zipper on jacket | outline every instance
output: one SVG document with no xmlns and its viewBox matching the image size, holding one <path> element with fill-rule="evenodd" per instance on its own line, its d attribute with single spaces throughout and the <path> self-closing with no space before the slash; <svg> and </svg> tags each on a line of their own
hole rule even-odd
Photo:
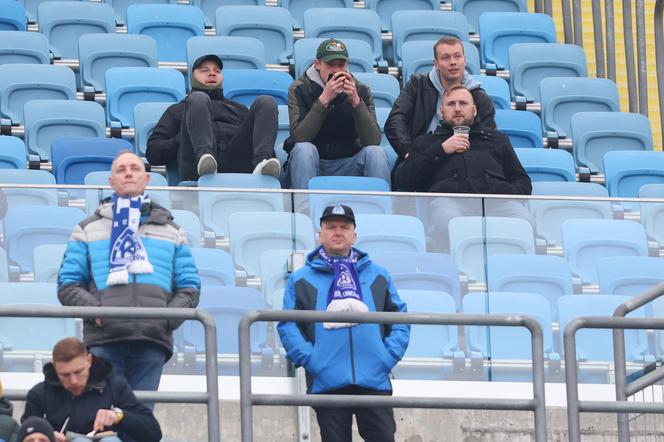
<svg viewBox="0 0 664 442">
<path fill-rule="evenodd" d="M 352 327 L 348 327 L 349 339 L 350 358 L 352 377 L 352 384 L 356 384 L 355 374 L 354 353 L 353 346 L 352 331 Z"/>
<path fill-rule="evenodd" d="M 138 307 L 137 296 L 137 276 L 136 274 L 132 274 L 133 279 L 132 283 L 132 287 L 134 306 L 137 307 Z"/>
</svg>

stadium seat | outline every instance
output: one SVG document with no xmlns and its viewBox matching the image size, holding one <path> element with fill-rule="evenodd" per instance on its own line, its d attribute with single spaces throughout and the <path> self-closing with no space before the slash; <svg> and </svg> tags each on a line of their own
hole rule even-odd
<svg viewBox="0 0 664 442">
<path fill-rule="evenodd" d="M 27 25 L 26 10 L 22 2 L 9 0 L 0 2 L 0 31 L 27 31 Z"/>
<path fill-rule="evenodd" d="M 9 282 L 9 278 L 8 263 L 6 254 L 4 250 L 0 248 L 0 284 Z M 3 295 L 0 299 L 4 298 Z M 0 300 L 0 304 L 2 303 Z"/>
<path fill-rule="evenodd" d="M 559 77 L 545 78 L 540 82 L 541 116 L 544 131 L 552 132 L 556 137 L 563 138 L 570 136 L 570 123 L 572 115 L 581 112 L 603 111 L 618 112 L 620 108 L 617 86 L 613 81 L 602 78 Z"/>
<path fill-rule="evenodd" d="M 235 263 L 243 268 L 249 276 L 255 276 L 260 274 L 260 255 L 267 250 L 278 249 L 311 250 L 314 246 L 314 234 L 311 220 L 305 215 L 298 213 L 261 212 L 238 212 L 231 214 L 228 221 L 231 250 Z"/>
<path fill-rule="evenodd" d="M 573 151 L 577 164 L 588 167 L 591 173 L 604 173 L 603 160 L 605 153 L 612 151 L 653 151 L 651 126 L 647 117 L 638 113 L 608 112 L 580 112 L 571 116 L 570 125 L 570 133 L 573 140 Z"/>
<path fill-rule="evenodd" d="M 134 108 L 134 118 L 135 136 L 134 143 L 137 154 L 142 157 L 146 156 L 147 142 L 154 128 L 165 111 L 169 107 L 174 104 L 171 102 L 146 102 L 144 103 L 138 103 Z"/>
<path fill-rule="evenodd" d="M 191 248 L 202 247 L 203 243 L 203 234 L 201 224 L 197 215 L 189 210 L 171 209 L 171 213 L 173 216 L 173 221 L 181 227 L 186 233 L 189 245 Z"/>
<path fill-rule="evenodd" d="M 5 246 L 10 262 L 17 264 L 22 272 L 33 272 L 33 251 L 37 246 L 45 244 L 66 244 L 76 224 L 84 218 L 85 214 L 82 210 L 72 207 L 37 206 L 18 206 L 9 208 L 4 223 Z"/>
<path fill-rule="evenodd" d="M 600 293 L 610 295 L 623 295 L 633 297 L 638 295 L 664 281 L 664 259 L 657 257 L 629 257 L 621 256 L 619 257 L 608 257 L 600 259 L 597 264 L 598 270 L 598 277 Z"/>
<path fill-rule="evenodd" d="M 496 109 L 495 119 L 498 130 L 508 135 L 511 143 L 514 148 L 542 148 L 543 144 L 542 127 L 540 118 L 534 112 L 500 109 Z"/>
<path fill-rule="evenodd" d="M 260 273 L 261 287 L 267 302 L 273 310 L 281 310 L 283 306 L 283 297 L 286 283 L 290 275 L 288 271 L 288 263 L 289 259 L 294 252 L 289 249 L 277 249 L 273 250 L 268 250 L 263 252 L 260 257 Z M 305 257 L 310 251 L 294 251 Z"/>
<path fill-rule="evenodd" d="M 288 105 L 278 105 L 278 127 L 277 136 L 275 142 L 275 148 L 274 148 L 276 157 L 283 166 L 286 163 L 288 155 L 283 148 L 284 141 L 290 136 L 290 129 L 288 109 Z"/>
<path fill-rule="evenodd" d="M 640 202 L 640 218 L 648 236 L 656 240 L 661 246 L 664 245 L 664 203 L 658 203 Z M 664 198 L 664 184 L 647 184 L 641 186 L 639 190 L 639 198 Z"/>
<path fill-rule="evenodd" d="M 8 136 L 0 135 L 0 169 L 25 169 L 27 166 L 27 151 L 24 142 L 20 138 L 13 136 Z"/>
<path fill-rule="evenodd" d="M 205 27 L 214 28 L 215 24 L 215 12 L 218 7 L 225 6 L 266 6 L 266 0 L 190 0 L 189 4 L 199 7 L 203 12 L 205 20 Z"/>
<path fill-rule="evenodd" d="M 369 87 L 374 99 L 375 108 L 382 107 L 392 108 L 394 102 L 399 95 L 400 89 L 398 80 L 393 76 L 389 74 L 356 72 L 354 75 L 357 80 Z"/>
<path fill-rule="evenodd" d="M 64 253 L 66 249 L 66 244 L 46 244 L 44 245 L 38 245 L 33 252 L 33 257 L 34 281 L 40 283 L 57 283 L 58 276 Z"/>
<path fill-rule="evenodd" d="M 0 64 L 20 63 L 23 64 L 50 64 L 50 56 L 48 39 L 42 34 L 33 32 L 19 31 L 2 31 L 2 38 L 0 41 Z M 12 0 L 13 3 L 19 3 Z M 3 27 L 0 23 L 0 29 Z"/>
<path fill-rule="evenodd" d="M 358 39 L 366 42 L 372 47 L 373 60 L 382 61 L 382 47 L 380 19 L 375 11 L 365 9 L 345 8 L 309 8 L 304 13 L 304 36 L 308 38 L 336 38 L 342 41 L 346 39 Z"/>
<path fill-rule="evenodd" d="M 660 151 L 609 151 L 604 156 L 604 168 L 606 184 L 610 196 L 615 197 L 638 197 L 641 186 L 648 184 L 660 184 L 664 183 L 664 154 Z"/>
<path fill-rule="evenodd" d="M 106 104 L 107 122 L 110 126 L 114 121 L 125 127 L 134 127 L 134 108 L 138 103 L 149 102 L 177 102 L 185 98 L 185 87 L 183 74 L 173 69 L 167 69 L 131 67 L 121 68 L 108 69 L 105 74 L 105 79 L 107 99 Z"/>
<path fill-rule="evenodd" d="M 568 260 L 573 271 L 580 276 L 585 283 L 597 284 L 598 278 L 597 263 L 602 258 L 613 256 L 648 256 L 648 247 L 644 229 L 639 223 L 629 220 L 597 219 L 571 219 L 562 223 L 562 241 L 564 257 Z"/>
<path fill-rule="evenodd" d="M 486 12 L 481 14 L 478 21 L 481 46 L 480 55 L 483 66 L 488 69 L 510 70 L 508 55 L 508 48 L 515 43 L 556 43 L 556 37 L 555 25 L 551 16 L 541 13 L 513 12 Z"/>
<path fill-rule="evenodd" d="M 535 243 L 532 228 L 528 222 L 519 218 L 495 217 L 463 216 L 454 218 L 450 221 L 448 230 L 451 255 L 453 256 L 460 270 L 465 273 L 470 281 L 486 281 L 485 263 L 488 256 L 499 254 L 535 254 Z"/>
<path fill-rule="evenodd" d="M 35 206 L 58 206 L 58 193 L 55 187 L 56 183 L 55 177 L 49 172 L 44 170 L 18 169 L 0 169 L 0 183 L 25 184 L 26 188 L 4 188 L 3 191 L 7 198 L 8 207 L 13 207 L 22 205 Z M 36 188 L 30 186 L 35 184 L 51 186 L 53 188 Z"/>
<path fill-rule="evenodd" d="M 90 101 L 64 100 L 33 100 L 26 103 L 24 109 L 25 131 L 25 141 L 29 154 L 36 155 L 43 161 L 51 160 L 51 146 L 54 141 L 60 138 L 102 138 L 106 136 L 105 114 L 104 109 L 100 104 Z"/>
<path fill-rule="evenodd" d="M 421 220 L 413 216 L 401 215 L 360 214 L 356 215 L 357 225 L 356 231 L 357 235 L 356 247 L 372 256 L 376 256 L 380 254 L 394 252 L 426 252 L 424 230 Z"/>
<path fill-rule="evenodd" d="M 266 64 L 289 64 L 293 53 L 293 33 L 291 16 L 287 9 L 264 6 L 222 6 L 217 9 L 215 14 L 216 20 L 216 34 L 222 36 L 245 36 L 257 38 L 265 45 Z"/>
<path fill-rule="evenodd" d="M 284 206 L 283 193 L 210 191 L 198 190 L 198 195 L 200 215 L 202 223 L 205 228 L 214 232 L 216 236 L 227 237 L 229 232 L 229 217 L 234 213 L 246 211 L 253 212 L 259 211 L 272 212 L 284 212 Z M 198 188 L 231 188 L 254 189 L 281 189 L 279 181 L 271 176 L 251 174 L 233 173 L 216 173 L 201 176 L 198 181 Z"/>
<path fill-rule="evenodd" d="M 256 38 L 244 36 L 203 36 L 189 38 L 186 43 L 187 53 L 187 60 L 188 72 L 191 73 L 193 64 L 199 57 L 209 54 L 216 54 L 223 60 L 224 66 L 224 71 L 228 69 L 265 69 L 266 60 L 265 49 L 263 42 Z"/>
<path fill-rule="evenodd" d="M 120 34 L 85 34 L 78 39 L 78 51 L 80 60 L 79 79 L 80 89 L 88 87 L 97 92 L 105 92 L 105 72 L 112 67 L 157 67 L 157 47 L 154 39 L 146 35 Z"/>
<path fill-rule="evenodd" d="M 384 126 L 387 119 L 392 108 L 383 107 L 375 108 L 377 122 L 381 133 L 381 140 L 380 145 L 383 149 L 387 157 L 390 170 L 393 168 L 397 158 L 397 155 L 394 149 L 391 145 L 384 132 Z"/>
<path fill-rule="evenodd" d="M 343 42 L 346 45 L 350 59 L 348 68 L 350 72 L 373 72 L 374 63 L 372 49 L 366 41 L 354 39 L 344 39 Z M 295 79 L 300 78 L 303 73 L 313 64 L 318 47 L 326 38 L 303 38 L 298 40 L 294 44 Z"/>
<path fill-rule="evenodd" d="M 173 4 L 133 4 L 127 8 L 127 28 L 129 34 L 137 34 L 150 36 L 156 41 L 158 61 L 167 62 L 183 62 L 187 60 L 186 45 L 187 39 L 196 36 L 203 36 L 205 32 L 203 12 L 197 7 L 191 5 Z"/>
<path fill-rule="evenodd" d="M 401 13 L 404 11 L 415 11 L 429 13 L 440 10 L 440 0 L 366 0 L 365 7 L 376 12 L 380 18 L 382 31 L 387 32 L 394 32 L 394 13 Z"/>
<path fill-rule="evenodd" d="M 115 13 L 112 7 L 106 3 L 92 2 L 53 1 L 46 1 L 39 4 L 38 11 L 39 32 L 43 34 L 48 38 L 51 52 L 56 59 L 79 60 L 78 47 L 79 37 L 84 34 L 107 33 L 116 33 Z"/>
<path fill-rule="evenodd" d="M 291 76 L 285 72 L 266 70 L 244 69 L 235 69 L 233 70 L 224 71 L 224 79 L 223 90 L 225 98 L 239 102 L 249 107 L 257 96 L 262 95 L 268 95 L 273 97 L 279 106 L 288 104 L 288 89 L 293 80 Z"/>
<path fill-rule="evenodd" d="M 557 181 L 576 182 L 576 177 L 574 160 L 571 154 L 566 151 L 561 149 L 519 148 L 515 152 L 520 162 L 533 182 L 542 181 Z"/>
<path fill-rule="evenodd" d="M 176 0 L 106 0 L 106 2 L 112 6 L 116 13 L 116 19 L 117 25 L 127 25 L 127 10 L 129 6 L 136 4 L 163 4 L 176 3 Z"/>
<path fill-rule="evenodd" d="M 86 175 L 92 171 L 109 170 L 112 162 L 121 151 L 133 151 L 132 144 L 125 140 L 113 138 L 61 138 L 53 141 L 51 148 L 52 171 L 58 184 L 83 184 Z"/>
<path fill-rule="evenodd" d="M 226 286 L 230 287 L 235 286 L 235 271 L 232 258 L 230 254 L 224 250 L 218 249 L 196 247 L 190 250 L 195 261 L 198 272 L 201 279 L 201 287 L 220 286 Z"/>
<path fill-rule="evenodd" d="M 12 124 L 24 124 L 23 114 L 24 106 L 27 101 L 38 99 L 63 99 L 72 100 L 76 98 L 76 82 L 74 72 L 69 67 L 50 65 L 27 64 L 9 64 L 0 66 L 0 118 L 10 119 Z"/>
<path fill-rule="evenodd" d="M 496 110 L 507 110 L 511 109 L 511 99 L 508 82 L 500 77 L 495 76 L 477 75 L 472 75 L 473 79 L 481 83 L 481 86 L 491 98 L 494 104 Z"/>
<path fill-rule="evenodd" d="M 465 15 L 470 25 L 471 32 L 477 33 L 478 28 L 479 16 L 485 12 L 527 12 L 527 0 L 456 0 L 452 4 L 453 10 L 457 11 Z"/>
<path fill-rule="evenodd" d="M 289 11 L 292 17 L 293 27 L 296 29 L 303 29 L 303 18 L 306 10 L 312 8 L 353 8 L 353 0 L 281 0 L 280 2 L 281 6 Z"/>
<path fill-rule="evenodd" d="M 613 218 L 611 203 L 607 201 L 578 200 L 560 199 L 556 200 L 548 199 L 530 199 L 529 208 L 535 220 L 537 233 L 541 236 L 551 245 L 562 245 L 561 228 L 564 221 L 571 219 L 609 219 Z M 532 186 L 532 196 L 540 195 L 549 196 L 556 195 L 570 197 L 591 197 L 608 198 L 607 189 L 596 183 L 574 182 L 534 182 Z"/>
<path fill-rule="evenodd" d="M 653 301 L 652 308 L 653 316 L 659 318 L 664 317 L 664 301 L 661 296 Z M 661 330 L 655 331 L 656 339 L 656 349 L 657 357 L 660 358 L 664 355 L 664 334 Z"/>
<path fill-rule="evenodd" d="M 422 73 L 429 73 L 433 67 L 433 46 L 436 41 L 422 41 L 412 40 L 405 42 L 402 46 L 402 52 L 401 61 L 403 82 L 404 86 L 409 80 L 412 75 Z M 472 75 L 480 75 L 480 70 L 479 52 L 476 46 L 466 40 L 462 42 L 466 59 L 466 71 Z"/>
<path fill-rule="evenodd" d="M 148 186 L 147 193 L 151 200 L 166 208 L 171 208 L 169 190 L 154 190 L 150 187 L 157 186 L 168 186 L 166 179 L 163 175 L 155 172 L 148 172 L 150 179 Z M 101 201 L 112 196 L 114 190 L 110 189 L 85 189 L 86 212 L 90 214 L 94 213 Z M 85 175 L 83 184 L 87 185 L 104 186 L 109 186 L 110 170 L 91 171 Z"/>
</svg>

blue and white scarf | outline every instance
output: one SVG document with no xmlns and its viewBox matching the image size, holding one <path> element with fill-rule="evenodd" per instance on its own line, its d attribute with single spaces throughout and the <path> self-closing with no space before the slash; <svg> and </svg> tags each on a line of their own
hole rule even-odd
<svg viewBox="0 0 664 442">
<path fill-rule="evenodd" d="M 150 203 L 148 195 L 141 195 L 134 197 L 120 197 L 114 192 L 113 197 L 113 210 L 110 253 L 109 260 L 109 274 L 107 280 L 109 286 L 129 283 L 129 273 L 153 273 L 153 267 L 148 259 L 147 252 L 141 241 L 138 231 L 141 213 L 141 208 L 144 203 Z"/>
<path fill-rule="evenodd" d="M 334 271 L 334 279 L 329 291 L 327 299 L 327 311 L 338 312 L 367 312 L 368 308 L 363 299 L 361 287 L 355 267 L 358 257 L 357 252 L 351 248 L 350 252 L 348 257 L 330 257 L 321 245 L 317 252 L 321 259 Z M 357 324 L 347 323 L 331 323 L 325 322 L 324 327 L 328 329 L 337 328 L 350 327 Z"/>
</svg>

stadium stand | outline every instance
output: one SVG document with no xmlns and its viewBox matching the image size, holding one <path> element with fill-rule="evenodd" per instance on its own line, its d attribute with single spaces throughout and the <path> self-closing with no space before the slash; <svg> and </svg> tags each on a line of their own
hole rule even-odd
<svg viewBox="0 0 664 442">
<path fill-rule="evenodd" d="M 399 215 L 360 214 L 356 216 L 357 225 L 356 230 L 358 238 L 356 242 L 357 247 L 372 256 L 377 256 L 382 253 L 393 252 L 426 252 L 426 246 L 424 232 L 424 227 L 419 219 L 413 216 Z"/>
<path fill-rule="evenodd" d="M 20 63 L 23 64 L 33 63 L 40 64 L 50 64 L 50 57 L 48 39 L 42 34 L 33 32 L 19 31 L 2 31 L 3 38 L 0 41 L 0 64 Z"/>
<path fill-rule="evenodd" d="M 34 282 L 43 283 L 57 283 L 58 274 L 64 253 L 66 248 L 66 244 L 46 244 L 36 246 L 33 253 L 34 267 Z"/>
<path fill-rule="evenodd" d="M 440 10 L 440 4 L 439 0 L 368 0 L 364 3 L 366 8 L 374 11 L 379 15 L 381 22 L 381 28 L 383 32 L 394 32 L 394 18 L 395 14 L 400 14 L 405 11 L 421 11 L 428 15 L 433 16 L 436 12 Z"/>
<path fill-rule="evenodd" d="M 101 201 L 112 196 L 112 191 L 110 188 L 106 189 L 101 189 L 85 189 L 85 196 L 86 212 L 91 215 L 98 207 Z M 88 172 L 85 176 L 83 184 L 88 185 L 105 186 L 109 186 L 110 168 L 108 170 L 104 170 Z M 156 190 L 148 188 L 148 195 L 151 200 L 166 208 L 171 208 L 170 193 L 168 190 Z M 168 185 L 165 177 L 159 173 L 153 172 L 147 172 L 150 177 L 149 187 L 158 186 L 162 186 L 166 187 Z"/>
<path fill-rule="evenodd" d="M 27 29 L 26 9 L 21 2 L 8 0 L 5 0 L 0 3 L 0 31 L 26 31 Z"/>
<path fill-rule="evenodd" d="M 543 142 L 541 121 L 537 114 L 527 111 L 519 111 L 508 109 L 496 109 L 495 119 L 498 130 L 508 135 L 511 143 L 514 148 L 539 148 L 543 147 Z"/>
<path fill-rule="evenodd" d="M 509 85 L 506 80 L 500 77 L 481 75 L 472 75 L 473 79 L 481 83 L 481 86 L 492 99 L 496 110 L 507 110 L 511 109 L 511 99 Z"/>
<path fill-rule="evenodd" d="M 43 170 L 33 170 L 22 168 L 17 169 L 0 169 L 0 182 L 4 183 L 21 184 L 26 184 L 25 188 L 8 188 L 3 190 L 7 198 L 8 206 L 12 207 L 25 205 L 34 206 L 42 205 L 45 206 L 58 206 L 58 193 L 55 188 L 56 182 L 55 178 L 50 172 Z M 33 188 L 27 187 L 32 184 L 36 184 L 52 186 L 54 188 Z"/>
<path fill-rule="evenodd" d="M 0 169 L 23 169 L 27 167 L 27 151 L 24 142 L 19 137 L 0 135 Z"/>
<path fill-rule="evenodd" d="M 561 181 L 572 182 L 576 181 L 576 177 L 574 160 L 571 154 L 564 150 L 558 149 L 520 148 L 515 150 L 517 157 L 533 182 L 542 181 Z"/>
<path fill-rule="evenodd" d="M 651 257 L 635 257 L 606 257 L 599 260 L 597 264 L 600 293 L 610 295 L 615 295 L 636 296 L 664 281 L 664 260 L 659 258 Z"/>
<path fill-rule="evenodd" d="M 638 197 L 640 187 L 647 184 L 655 184 L 664 183 L 664 153 L 652 151 L 609 151 L 604 156 L 604 169 L 607 188 L 611 197 Z"/>
<path fill-rule="evenodd" d="M 280 2 L 281 6 L 289 11 L 292 17 L 293 27 L 296 29 L 302 29 L 303 27 L 305 11 L 311 8 L 353 8 L 353 0 L 281 0 Z"/>
<path fill-rule="evenodd" d="M 256 38 L 245 36 L 199 36 L 189 38 L 186 43 L 187 61 L 187 72 L 190 73 L 194 62 L 201 56 L 209 54 L 217 54 L 223 61 L 224 65 L 224 69 L 265 69 L 266 63 L 265 47 L 262 41 Z"/>
<path fill-rule="evenodd" d="M 664 246 L 664 219 L 661 218 L 664 214 L 664 203 L 656 203 L 640 202 L 640 213 L 641 221 L 645 228 L 648 236 L 656 240 L 660 247 Z M 638 196 L 641 198 L 664 198 L 664 184 L 645 184 L 640 187 Z"/>
<path fill-rule="evenodd" d="M 287 105 L 288 101 L 288 89 L 293 79 L 288 73 L 277 71 L 249 69 L 233 69 L 235 70 L 224 71 L 224 82 L 223 89 L 225 98 L 236 101 L 250 107 L 254 99 L 260 95 L 268 95 L 273 97 L 276 101 L 278 105 Z"/>
<path fill-rule="evenodd" d="M 357 72 L 373 72 L 375 63 L 373 57 L 371 46 L 366 41 L 354 39 L 344 39 L 343 41 L 347 48 L 350 57 L 349 64 L 349 71 L 354 73 Z M 317 49 L 320 44 L 326 38 L 302 38 L 294 42 L 294 51 L 295 79 L 300 78 L 303 73 L 311 66 L 315 58 Z"/>
<path fill-rule="evenodd" d="M 175 1 L 167 0 L 106 0 L 106 2 L 112 6 L 116 13 L 116 22 L 118 26 L 127 25 L 127 10 L 131 5 L 140 4 L 163 4 L 176 3 Z"/>
<path fill-rule="evenodd" d="M 266 301 L 272 309 L 281 309 L 283 304 L 283 299 L 286 282 L 290 275 L 288 271 L 289 261 L 293 253 L 297 253 L 305 255 L 310 251 L 294 251 L 287 249 L 275 249 L 264 251 L 260 257 L 260 273 L 261 287 Z"/>
<path fill-rule="evenodd" d="M 356 72 L 354 75 L 356 79 L 370 88 L 374 99 L 374 104 L 376 108 L 381 107 L 391 108 L 399 94 L 399 81 L 393 76 L 388 74 Z"/>
<path fill-rule="evenodd" d="M 224 250 L 198 247 L 190 249 L 194 258 L 201 281 L 201 286 L 205 287 L 218 286 L 223 286 L 232 287 L 236 285 L 235 280 L 235 271 L 232 258 L 230 254 Z"/>
<path fill-rule="evenodd" d="M 134 122 L 135 136 L 134 141 L 135 151 L 142 157 L 146 155 L 147 142 L 154 128 L 166 109 L 174 103 L 171 102 L 140 102 L 134 108 Z M 177 185 L 177 183 L 172 184 Z"/>
<path fill-rule="evenodd" d="M 489 12 L 527 12 L 527 2 L 524 0 L 457 0 L 452 3 L 453 10 L 460 12 L 466 17 L 470 25 L 471 32 L 477 33 L 478 27 L 479 17 L 482 13 Z"/>
<path fill-rule="evenodd" d="M 132 144 L 125 140 L 112 138 L 60 138 L 53 141 L 51 148 L 51 158 L 53 166 L 53 173 L 58 184 L 83 184 L 87 174 L 94 171 L 103 170 L 110 170 L 110 166 L 118 153 L 125 151 L 133 151 Z"/>
<path fill-rule="evenodd" d="M 392 202 L 389 196 L 343 194 L 344 191 L 390 192 L 389 184 L 380 178 L 359 176 L 318 176 L 310 179 L 308 189 L 313 190 L 335 190 L 339 192 L 334 194 L 309 194 L 310 217 L 316 224 L 315 228 L 318 229 L 318 221 L 325 207 L 336 204 L 344 204 L 352 207 L 355 214 L 392 214 Z"/>
<path fill-rule="evenodd" d="M 265 6 L 266 4 L 265 0 L 191 0 L 189 3 L 200 8 L 204 14 L 205 20 L 205 26 L 212 29 L 215 25 L 215 12 L 218 7 L 225 6 L 233 6 L 237 5 L 252 6 Z"/>
<path fill-rule="evenodd" d="M 181 227 L 185 231 L 190 247 L 193 248 L 202 247 L 204 236 L 202 227 L 198 216 L 194 213 L 188 210 L 175 209 L 171 209 L 171 213 L 173 216 L 173 221 Z"/>
</svg>

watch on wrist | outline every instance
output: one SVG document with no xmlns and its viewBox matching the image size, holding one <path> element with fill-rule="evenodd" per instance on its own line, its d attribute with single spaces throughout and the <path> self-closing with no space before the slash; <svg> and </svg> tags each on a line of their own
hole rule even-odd
<svg viewBox="0 0 664 442">
<path fill-rule="evenodd" d="M 113 411 L 115 413 L 116 417 L 116 424 L 118 424 L 122 421 L 124 417 L 124 413 L 122 409 L 117 407 L 114 407 L 110 410 Z"/>
</svg>

